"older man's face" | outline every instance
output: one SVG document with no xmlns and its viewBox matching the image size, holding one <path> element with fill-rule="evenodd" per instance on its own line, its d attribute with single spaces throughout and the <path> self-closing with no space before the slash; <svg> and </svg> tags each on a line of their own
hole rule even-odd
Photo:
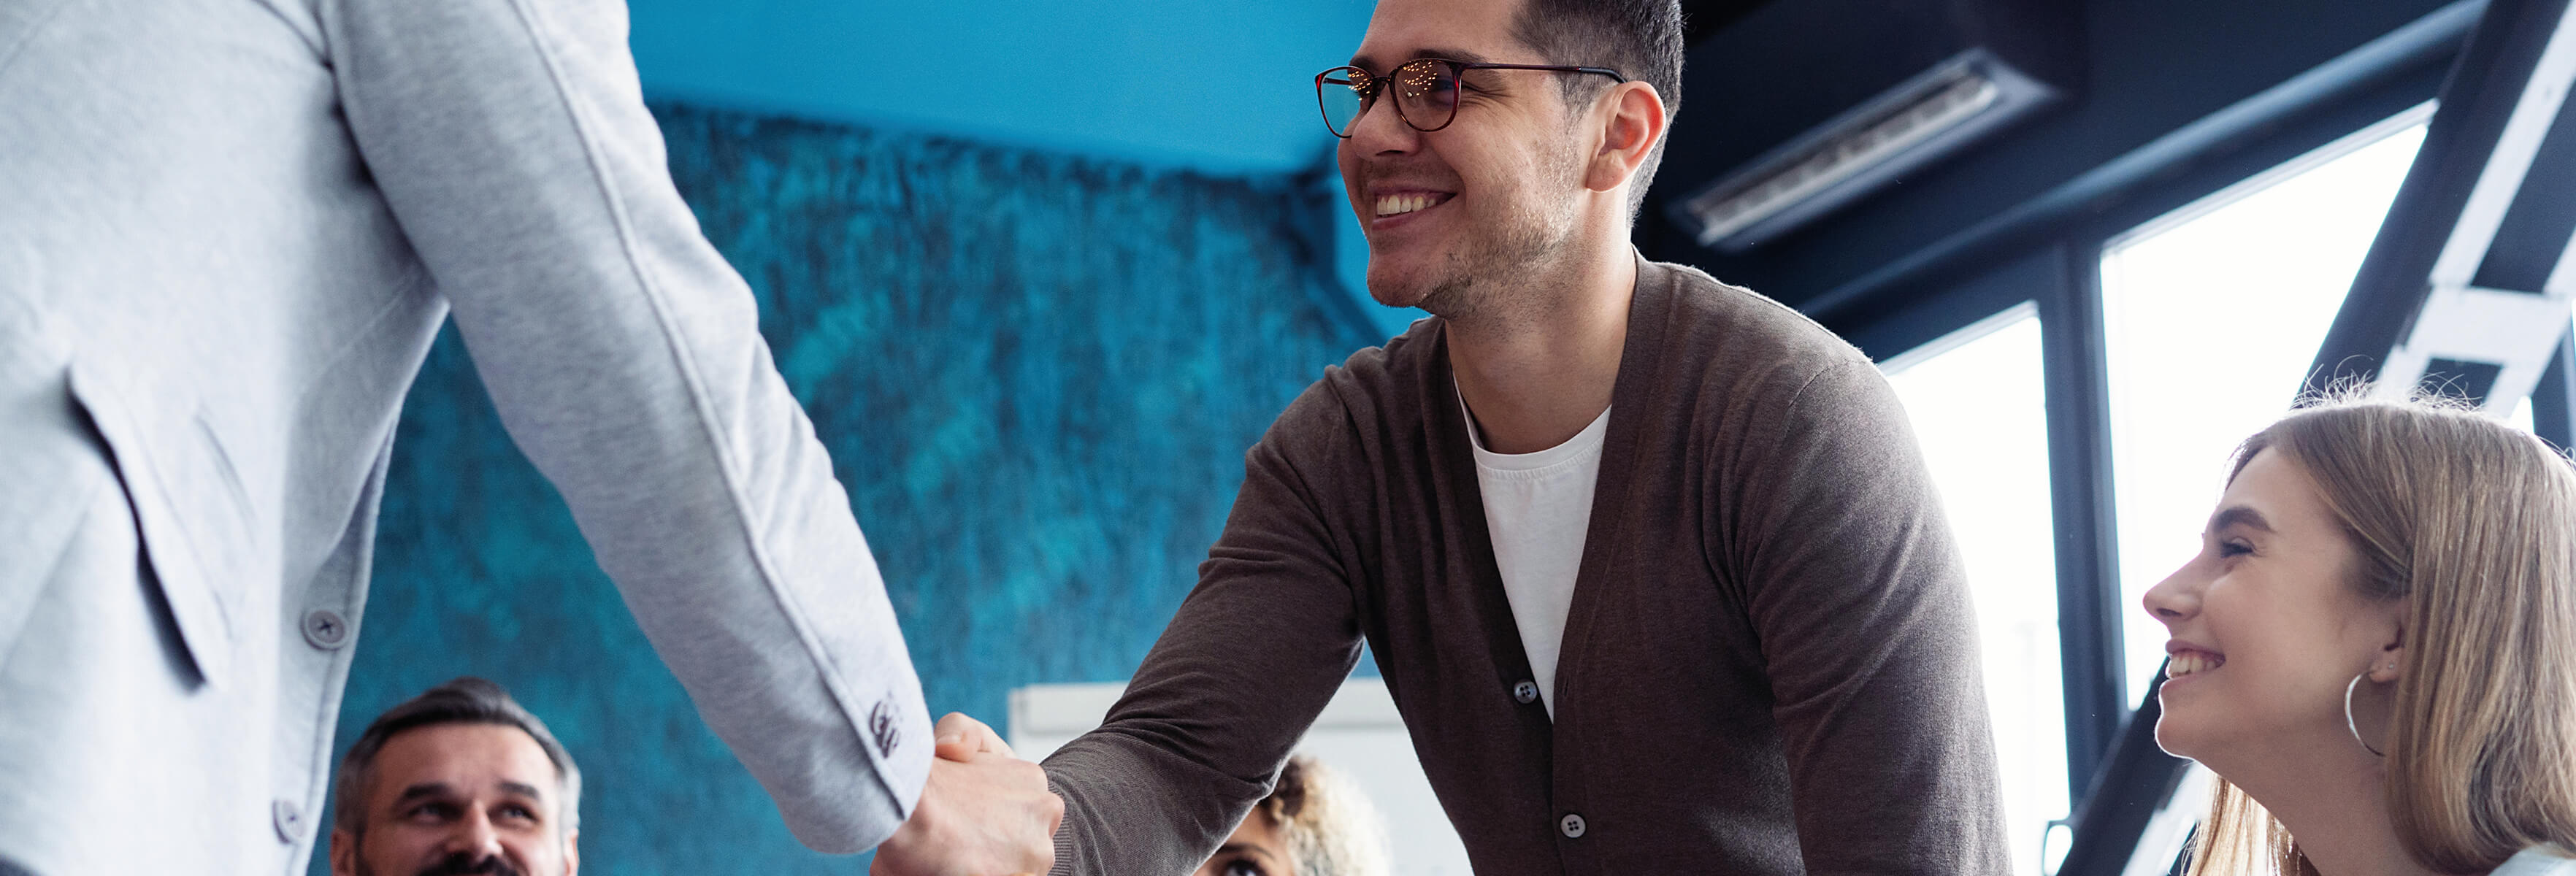
<svg viewBox="0 0 2576 876">
<path fill-rule="evenodd" d="M 364 790 L 364 828 L 358 836 L 335 830 L 332 852 L 334 876 L 433 876 L 437 874 L 485 873 L 515 876 L 570 876 L 578 866 L 573 836 L 561 829 L 557 771 L 534 739 L 515 727 L 484 724 L 450 724 L 416 728 L 391 737 L 376 757 L 371 782 Z"/>
</svg>

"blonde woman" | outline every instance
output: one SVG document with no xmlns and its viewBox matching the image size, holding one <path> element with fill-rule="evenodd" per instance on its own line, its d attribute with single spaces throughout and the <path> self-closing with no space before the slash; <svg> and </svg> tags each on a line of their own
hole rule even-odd
<svg viewBox="0 0 2576 876">
<path fill-rule="evenodd" d="M 2246 441 L 2196 557 L 2146 595 L 2145 608 L 2171 631 L 2170 662 L 2156 738 L 2167 751 L 2202 762 L 2222 779 L 2191 856 L 2193 876 L 2253 874 L 2576 876 L 2576 638 L 2576 470 L 2534 437 L 2471 413 L 2430 404 L 2342 400 L 2302 409 Z"/>
<path fill-rule="evenodd" d="M 1253 807 L 1236 830 L 1197 871 L 1195 876 L 1385 876 L 1389 871 L 1384 835 L 1373 807 L 1362 793 L 1343 777 L 1304 755 L 1296 755 L 1283 768 L 1271 794 Z"/>
</svg>

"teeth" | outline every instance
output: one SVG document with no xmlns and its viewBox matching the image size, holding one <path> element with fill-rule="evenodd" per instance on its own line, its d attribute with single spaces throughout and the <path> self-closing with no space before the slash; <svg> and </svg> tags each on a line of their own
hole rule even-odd
<svg viewBox="0 0 2576 876">
<path fill-rule="evenodd" d="M 1382 195 L 1376 202 L 1376 213 L 1381 216 L 1388 216 L 1404 214 L 1427 208 L 1434 204 L 1434 196 L 1427 194 Z"/>
<path fill-rule="evenodd" d="M 2177 678 L 2214 669 L 2223 664 L 2224 658 L 2192 650 L 2173 655 L 2169 662 L 2166 673 L 2168 678 Z"/>
</svg>

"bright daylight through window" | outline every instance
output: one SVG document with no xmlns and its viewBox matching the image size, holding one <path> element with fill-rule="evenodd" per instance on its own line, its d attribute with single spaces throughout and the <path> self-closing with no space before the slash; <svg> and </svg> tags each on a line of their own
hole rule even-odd
<svg viewBox="0 0 2576 876">
<path fill-rule="evenodd" d="M 2197 552 L 2199 535 L 2220 493 L 2234 447 L 2288 410 L 2423 138 L 2429 105 L 2350 137 L 2156 220 L 2105 246 L 2101 274 L 2108 361 L 2127 694 L 2134 701 L 2160 666 L 2169 634 L 2138 607 L 2143 594 Z"/>
<path fill-rule="evenodd" d="M 1994 730 L 2014 873 L 2024 876 L 2040 873 L 2039 844 L 2049 822 L 2068 813 L 2068 786 L 2042 368 L 2040 321 L 2027 303 L 1888 361 L 1882 366 L 1907 410 L 1961 551 L 1981 638 L 1981 661 Z"/>
</svg>

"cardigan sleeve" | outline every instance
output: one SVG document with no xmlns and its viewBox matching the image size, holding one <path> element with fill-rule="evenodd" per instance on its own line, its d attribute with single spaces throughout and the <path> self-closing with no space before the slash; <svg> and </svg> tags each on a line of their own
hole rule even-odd
<svg viewBox="0 0 2576 876">
<path fill-rule="evenodd" d="M 1774 713 L 1788 761 L 1800 845 L 1810 874 L 1974 874 L 2008 872 L 1992 744 L 1969 596 L 1956 548 L 1903 410 L 1883 377 L 1866 361 L 1853 356 L 1808 372 L 1802 383 L 1783 385 L 1774 425 L 1741 440 L 1769 451 L 1740 454 L 1725 476 L 1737 479 L 1746 500 L 1734 553 L 1774 692 Z"/>
<path fill-rule="evenodd" d="M 1200 578 L 1100 728 L 1064 746 L 1044 761 L 1052 788 L 1066 803 L 1057 839 L 1056 874 L 1189 873 L 1206 860 L 1254 804 L 1269 793 L 1281 764 L 1357 662 L 1361 641 L 1347 566 L 1322 513 L 1325 498 L 1353 466 L 1337 465 L 1335 448 L 1350 436 L 1349 421 L 1324 382 L 1307 390 L 1247 454 L 1246 477 L 1226 526 L 1199 570 Z"/>
</svg>

